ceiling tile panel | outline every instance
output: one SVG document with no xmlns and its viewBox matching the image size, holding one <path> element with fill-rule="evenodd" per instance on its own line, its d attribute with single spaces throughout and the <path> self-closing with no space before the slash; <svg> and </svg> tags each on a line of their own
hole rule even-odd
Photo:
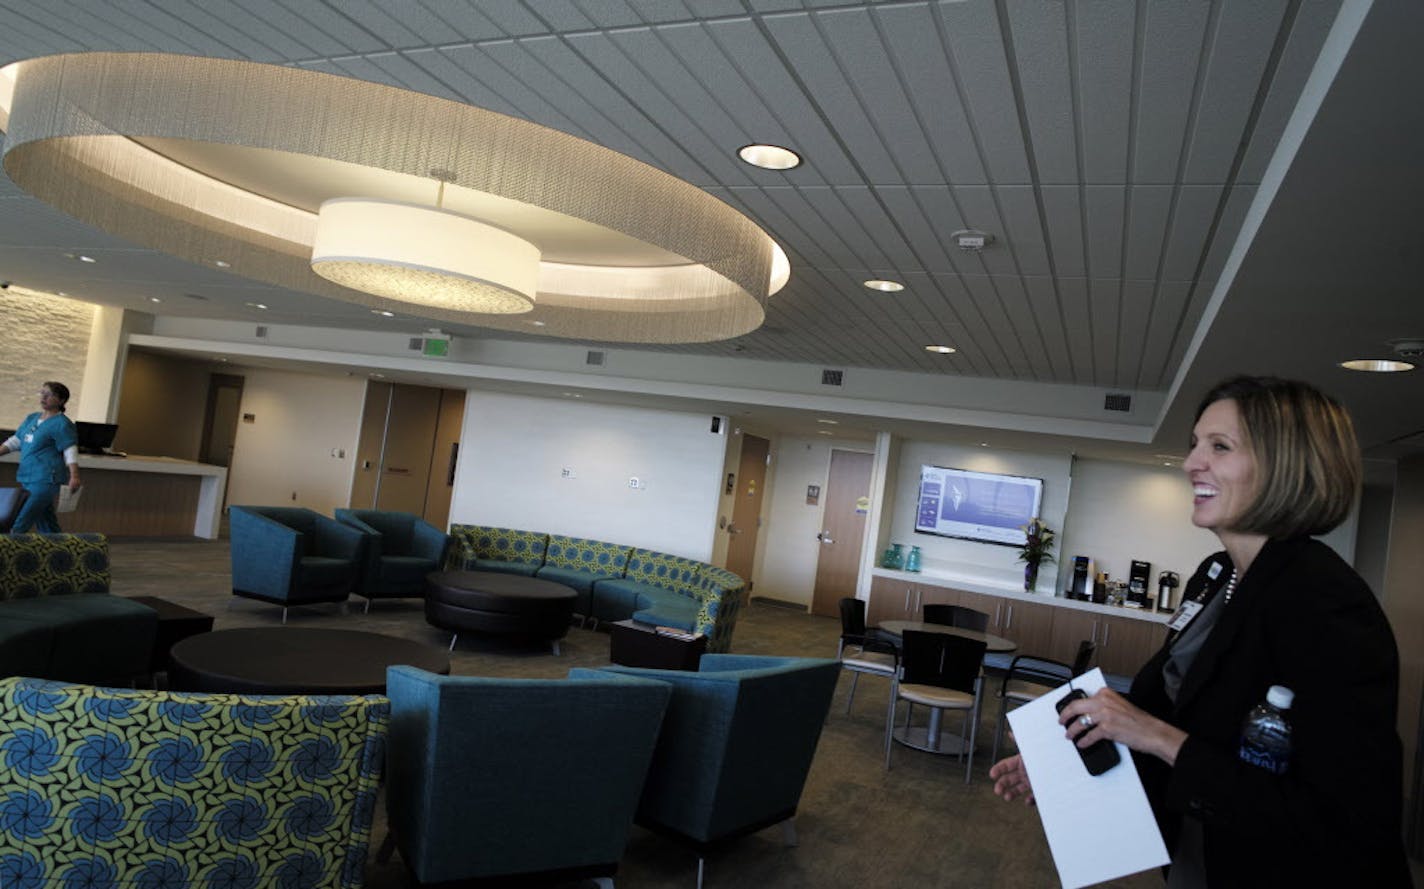
<svg viewBox="0 0 1424 889">
<path fill-rule="evenodd" d="M 72 37 L 57 33 L 45 27 L 11 14 L 9 10 L 4 10 L 4 28 L 0 28 L 0 63 L 7 64 L 12 61 L 46 55 L 85 49 Z"/>
<path fill-rule="evenodd" d="M 389 72 L 375 61 L 379 54 L 342 57 L 332 60 L 327 68 L 320 68 L 340 75 L 398 87 L 405 86 L 400 81 L 391 76 Z M 316 64 L 305 67 L 317 68 Z"/>
<path fill-rule="evenodd" d="M 688 10 L 690 14 L 700 17 L 710 18 L 741 15 L 745 10 L 741 0 L 683 0 L 679 5 Z M 648 6 L 661 7 L 665 5 L 664 0 L 631 0 L 637 8 L 641 10 Z"/>
<path fill-rule="evenodd" d="M 922 270 L 926 265 L 924 259 L 918 255 L 907 240 L 899 218 L 891 218 L 875 189 L 835 189 L 838 195 L 888 260 L 891 268 Z"/>
<path fill-rule="evenodd" d="M 1068 344 L 1073 381 L 1080 384 L 1095 385 L 1097 350 L 1093 337 L 1094 332 L 1087 290 L 1087 279 L 1061 276 L 1055 282 L 1061 313 L 1062 333 Z"/>
<path fill-rule="evenodd" d="M 1017 375 L 1024 378 L 1049 380 L 1055 378 L 1052 362 L 1047 352 L 1042 320 L 1033 310 L 1022 279 L 1017 276 L 990 276 L 966 276 L 963 281 L 977 289 L 992 291 L 1012 330 L 1001 337 L 1010 367 L 1015 369 Z"/>
<path fill-rule="evenodd" d="M 1187 303 L 1184 315 L 1184 323 L 1178 327 L 1169 347 L 1162 354 L 1154 376 L 1149 377 L 1153 382 L 1153 388 L 1162 389 L 1170 387 L 1174 376 L 1184 357 L 1185 352 L 1193 337 L 1196 326 L 1212 296 L 1214 281 L 1205 280 L 1192 287 Z"/>
<path fill-rule="evenodd" d="M 1178 334 L 1187 308 L 1191 285 L 1185 282 L 1173 281 L 1163 281 L 1157 289 L 1150 316 L 1147 323 L 1143 344 L 1143 354 L 1137 384 L 1138 388 L 1155 389 L 1161 387 L 1159 382 L 1170 350 Z"/>
<path fill-rule="evenodd" d="M 140 40 L 147 51 L 176 51 L 225 57 L 231 55 L 231 50 L 219 42 L 199 33 L 164 15 L 154 15 L 152 6 L 127 0 L 129 2 L 98 4 L 84 10 L 106 32 L 125 32 Z"/>
<path fill-rule="evenodd" d="M 71 7 L 65 8 L 46 4 L 20 3 L 5 8 L 6 22 L 14 20 L 18 26 L 45 39 L 54 44 L 67 47 L 66 51 L 85 51 L 108 47 L 133 49 L 130 38 L 118 32 L 105 34 L 102 23 L 98 23 L 86 12 Z"/>
<path fill-rule="evenodd" d="M 575 4 L 584 17 L 596 28 L 605 29 L 641 26 L 649 22 L 625 0 L 575 0 Z M 661 4 L 662 9 L 661 14 L 655 10 L 651 11 L 656 18 L 660 15 L 678 17 L 685 15 L 685 11 L 676 2 L 666 2 Z M 540 9 L 541 15 L 561 29 L 574 30 L 576 26 L 565 25 L 561 20 L 556 21 L 551 14 L 551 10 L 559 4 L 544 4 Z"/>
<path fill-rule="evenodd" d="M 1004 39 L 993 3 L 948 3 L 935 6 L 956 74 L 955 79 L 962 89 L 972 128 L 993 182 L 1004 184 L 1022 184 L 1031 181 L 1027 154 L 1017 112 L 1017 103 L 1005 51 Z"/>
<path fill-rule="evenodd" d="M 263 10 L 255 10 L 223 0 L 192 0 L 193 5 L 205 10 L 216 20 L 225 23 L 226 29 L 240 29 L 271 50 L 275 55 L 269 61 L 281 61 L 311 57 L 321 53 L 317 48 L 301 41 L 301 34 L 312 29 L 304 26 L 296 33 L 276 27 L 268 22 Z"/>
<path fill-rule="evenodd" d="M 1140 374 L 1146 356 L 1145 349 L 1148 325 L 1156 300 L 1157 288 L 1154 282 L 1146 280 L 1126 280 L 1122 284 L 1119 308 L 1118 333 L 1118 345 L 1119 355 L 1116 364 L 1119 385 L 1134 388 L 1141 388 Z"/>
<path fill-rule="evenodd" d="M 391 48 L 402 48 L 420 46 L 421 42 L 416 34 L 402 23 L 403 16 L 392 16 L 387 13 L 383 4 L 367 0 L 345 0 L 336 8 L 362 29 L 372 34 Z"/>
<path fill-rule="evenodd" d="M 481 0 L 476 6 L 481 14 L 506 33 L 513 36 L 529 36 L 549 33 L 549 28 L 542 17 L 541 10 L 550 5 L 542 0 Z M 456 7 L 468 5 L 461 3 L 451 3 Z"/>
<path fill-rule="evenodd" d="M 312 34 L 302 41 L 315 46 L 319 51 L 334 55 L 342 53 L 383 51 L 392 48 L 391 44 L 343 13 L 340 8 L 322 3 L 309 3 L 302 0 L 272 0 L 272 6 L 289 9 L 285 14 L 272 9 L 270 21 L 280 27 L 288 27 L 288 19 L 294 19 L 306 23 L 308 32 L 320 32 L 321 38 Z M 334 47 L 328 51 L 326 44 Z"/>
<path fill-rule="evenodd" d="M 483 44 L 478 47 L 464 46 L 441 49 L 436 52 L 464 71 L 469 80 L 458 84 L 472 104 L 504 112 L 587 139 L 589 134 L 583 127 L 563 114 L 501 64 L 497 59 L 514 52 L 512 44 L 500 44 L 500 52 L 493 52 L 497 44 Z M 453 83 L 454 78 L 442 78 Z M 438 70 L 432 62 L 431 70 Z"/>
<path fill-rule="evenodd" d="M 239 56 L 253 61 L 279 63 L 287 60 L 274 49 L 261 41 L 245 26 L 231 24 L 198 5 L 187 4 L 179 6 L 165 6 L 165 13 L 193 30 L 217 36 Z"/>
<path fill-rule="evenodd" d="M 1129 6 L 1112 0 L 1079 3 L 1070 7 L 1074 16 L 1072 38 L 1075 42 L 1076 90 L 1083 180 L 1090 185 L 1126 183 L 1131 127 L 1134 48 L 1136 44 L 1136 16 Z"/>
<path fill-rule="evenodd" d="M 827 122 L 834 134 L 832 138 L 843 145 L 866 180 L 872 183 L 891 183 L 903 181 L 880 132 L 869 117 L 841 68 L 836 54 L 809 15 L 778 15 L 765 18 L 766 27 L 776 42 L 776 48 L 794 68 L 816 115 Z"/>
<path fill-rule="evenodd" d="M 1189 183 L 1221 183 L 1227 181 L 1240 144 L 1250 140 L 1246 127 L 1287 6 L 1285 0 L 1255 0 L 1250 3 L 1226 3 L 1217 19 L 1201 89 L 1195 125 L 1190 135 L 1183 181 Z"/>
<path fill-rule="evenodd" d="M 1131 186 L 1127 191 L 1128 213 L 1124 269 L 1128 279 L 1156 280 L 1162 260 L 1162 251 L 1174 190 L 1166 186 L 1139 186 Z"/>
<path fill-rule="evenodd" d="M 888 269 L 892 264 L 880 246 L 879 239 L 865 221 L 856 218 L 848 203 L 852 192 L 867 193 L 868 189 L 803 188 L 798 190 L 803 198 L 813 209 L 817 217 L 828 227 L 849 247 L 849 252 L 836 257 L 838 266 Z"/>
<path fill-rule="evenodd" d="M 1072 71 L 1070 66 L 1065 5 L 1055 3 L 1042 3 L 1035 0 L 1013 0 L 1008 4 L 1013 52 L 1018 66 L 1018 82 L 1031 142 L 1033 160 L 1038 181 L 1048 184 L 1072 183 L 1078 180 L 1078 157 Z"/>
<path fill-rule="evenodd" d="M 1149 184 L 1175 183 L 1189 115 L 1191 110 L 1211 6 L 1205 3 L 1151 3 L 1144 6 L 1145 30 L 1141 51 L 1138 108 L 1134 137 L 1133 182 Z"/>
<path fill-rule="evenodd" d="M 1028 300 L 1029 308 L 1035 319 L 1044 340 L 1044 353 L 1053 368 L 1053 380 L 1061 382 L 1072 382 L 1075 378 L 1074 369 L 1077 363 L 1069 350 L 1081 348 L 1081 343 L 1070 342 L 1067 325 L 1062 313 L 1058 296 L 1050 278 L 1037 276 L 1026 276 L 1021 278 Z"/>
<path fill-rule="evenodd" d="M 978 184 L 986 182 L 987 174 L 965 109 L 931 7 L 915 4 L 872 7 L 875 20 L 884 37 L 884 43 L 899 74 L 905 91 L 938 163 L 936 180 L 946 178 L 953 183 Z M 916 184 L 925 180 L 911 178 Z"/>
<path fill-rule="evenodd" d="M 963 347 L 973 358 L 978 373 L 989 376 L 1011 375 L 1012 356 L 1021 353 L 1024 332 L 1016 326 L 1007 309 L 996 279 L 985 276 L 965 276 L 959 280 L 967 297 L 956 301 L 956 320 L 964 329 Z M 951 343 L 957 347 L 961 343 Z"/>
<path fill-rule="evenodd" d="M 1094 278 L 1118 278 L 1123 272 L 1123 244 L 1126 207 L 1126 188 L 1121 186 L 1089 186 L 1084 189 L 1086 216 L 1086 227 L 1084 234 L 1088 256 L 1088 275 Z"/>
<path fill-rule="evenodd" d="M 487 13 L 498 8 L 497 4 L 489 2 L 472 3 L 458 2 L 431 2 L 421 0 L 466 41 L 480 41 L 506 39 L 514 36 L 510 31 L 491 20 Z M 547 29 L 535 21 L 535 30 L 528 33 L 545 33 Z M 551 7 L 556 4 L 544 4 Z M 557 8 L 564 8 L 561 3 Z"/>
<path fill-rule="evenodd" d="M 846 10 L 816 15 L 815 21 L 834 52 L 841 68 L 849 80 L 858 105 L 866 111 L 882 144 L 888 149 L 895 163 L 898 181 L 914 183 L 938 183 L 944 179 L 937 157 L 926 138 L 925 129 L 917 111 L 911 104 L 896 61 L 899 49 L 885 39 L 866 10 Z M 887 180 L 871 179 L 878 184 Z"/>
<path fill-rule="evenodd" d="M 1044 215 L 1050 235 L 1053 262 L 1057 275 L 1064 276 L 1082 277 L 1087 275 L 1084 242 L 1084 207 L 1077 186 L 1045 186 L 1040 189 Z"/>
<path fill-rule="evenodd" d="M 1091 316 L 1092 332 L 1093 377 L 1091 381 L 1094 385 L 1111 386 L 1123 386 L 1127 385 L 1120 366 L 1120 339 L 1118 327 L 1121 296 L 1121 282 L 1116 279 L 1089 279 L 1087 283 L 1088 293 L 1088 310 Z"/>
<path fill-rule="evenodd" d="M 523 117 L 518 108 L 474 78 L 468 71 L 453 62 L 446 53 L 434 49 L 406 50 L 400 55 L 411 64 L 419 68 L 421 73 L 410 75 L 415 83 L 427 79 L 444 85 L 455 99 L 481 108 L 517 117 Z M 467 52 L 479 52 L 470 48 Z"/>
<path fill-rule="evenodd" d="M 998 197 L 994 189 L 980 186 L 956 186 L 953 190 L 953 202 L 943 218 L 936 217 L 938 235 L 945 241 L 954 266 L 962 272 L 972 271 L 996 275 L 1011 275 L 1020 273 L 1018 247 L 1010 237 L 1008 228 L 1000 217 Z M 960 229 L 982 230 L 996 238 L 989 248 L 976 254 L 960 250 L 953 245 L 951 234 Z M 957 223 L 949 213 L 954 209 L 963 216 Z M 1040 250 L 1039 255 L 1043 264 L 1038 273 L 1046 273 L 1046 262 Z"/>
<path fill-rule="evenodd" d="M 823 224 L 796 190 L 784 187 L 775 189 L 739 188 L 726 191 L 708 190 L 744 212 L 784 245 L 791 244 L 797 245 L 788 252 L 793 264 L 793 276 L 800 266 L 833 267 L 832 252 L 822 241 L 827 235 Z M 833 244 L 839 240 L 831 236 Z"/>
<path fill-rule="evenodd" d="M 417 37 L 416 45 L 443 45 L 470 38 L 450 24 L 441 13 L 443 8 L 457 6 L 453 3 L 431 3 L 420 0 L 420 2 L 407 1 L 399 4 L 383 4 L 382 8 L 386 15 L 399 21 L 402 26 Z M 402 44 L 394 48 L 410 48 L 410 44 Z"/>
<path fill-rule="evenodd" d="M 757 26 L 746 19 L 727 19 L 707 23 L 706 31 L 739 72 L 741 81 L 748 84 L 758 98 L 752 110 L 757 113 L 763 106 L 771 109 L 779 122 L 776 132 L 786 134 L 786 147 L 799 151 L 805 161 L 803 167 L 788 172 L 787 182 L 857 183 L 862 178 L 802 88 Z M 730 108 L 740 115 L 739 95 L 728 98 Z M 750 136 L 759 141 L 778 141 L 771 135 L 764 137 L 754 131 Z M 721 81 L 706 81 L 720 86 Z M 678 32 L 668 31 L 671 38 Z"/>
<path fill-rule="evenodd" d="M 428 69 L 420 65 L 406 53 L 386 53 L 372 54 L 367 58 L 385 73 L 387 82 L 396 83 L 407 89 L 456 101 L 466 101 L 462 95 L 433 75 Z M 428 54 L 433 51 L 419 51 Z"/>
<path fill-rule="evenodd" d="M 959 219 L 950 202 L 951 195 L 948 187 L 933 188 L 923 187 L 913 189 L 882 186 L 876 190 L 896 222 L 898 228 L 908 241 L 914 257 L 912 266 L 937 274 L 952 274 L 958 271 L 950 262 L 942 236 L 946 232 L 951 230 L 931 219 Z"/>
<path fill-rule="evenodd" d="M 1325 40 L 1338 14 L 1340 3 L 1336 0 L 1320 0 L 1295 7 L 1295 15 L 1273 79 L 1251 135 L 1251 140 L 1236 178 L 1237 183 L 1259 183 L 1276 149 L 1281 135 L 1299 100 L 1301 88 L 1314 68 Z"/>
<path fill-rule="evenodd" d="M 1218 186 L 1199 185 L 1181 187 L 1170 224 L 1172 229 L 1162 273 L 1165 280 L 1189 281 L 1194 278 L 1205 256 L 1208 238 L 1224 193 Z"/>
<path fill-rule="evenodd" d="M 637 112 L 685 153 L 687 161 L 683 166 L 668 171 L 699 186 L 721 183 L 746 183 L 750 181 L 744 170 L 751 169 L 736 158 L 735 150 L 745 143 L 729 130 L 726 116 L 648 29 L 639 28 L 610 35 L 595 32 L 568 37 L 570 48 L 628 99 Z M 685 92 L 692 92 L 695 108 L 686 110 L 668 94 L 669 83 L 678 82 Z M 715 120 L 724 124 L 720 140 L 708 135 L 705 124 Z"/>
<path fill-rule="evenodd" d="M 1230 189 L 1216 232 L 1209 247 L 1207 258 L 1200 272 L 1201 281 L 1213 281 L 1221 276 L 1228 258 L 1241 235 L 1242 225 L 1258 190 L 1255 185 L 1239 185 Z"/>
<path fill-rule="evenodd" d="M 1018 272 L 1027 276 L 1049 275 L 1051 268 L 1045 240 L 1045 236 L 1037 201 L 1031 186 L 999 186 L 994 191 L 1004 224 L 1003 237 L 1008 243 L 1018 261 Z M 957 189 L 957 193 L 963 194 L 972 190 L 966 189 Z"/>
</svg>

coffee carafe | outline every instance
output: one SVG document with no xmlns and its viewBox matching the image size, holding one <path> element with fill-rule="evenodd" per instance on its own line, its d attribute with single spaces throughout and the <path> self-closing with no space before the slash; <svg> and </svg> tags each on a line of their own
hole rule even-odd
<svg viewBox="0 0 1424 889">
<path fill-rule="evenodd" d="M 1177 589 L 1180 584 L 1180 579 L 1177 573 L 1169 571 L 1164 571 L 1159 574 L 1156 609 L 1161 612 L 1169 611 L 1173 607 L 1172 602 L 1173 590 Z"/>
</svg>

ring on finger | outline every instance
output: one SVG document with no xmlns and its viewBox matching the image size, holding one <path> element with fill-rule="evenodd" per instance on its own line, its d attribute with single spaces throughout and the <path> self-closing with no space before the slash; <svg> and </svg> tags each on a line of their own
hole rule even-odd
<svg viewBox="0 0 1424 889">
<path fill-rule="evenodd" d="M 1083 714 L 1080 718 L 1080 723 L 1086 728 L 1090 728 L 1095 724 L 1091 716 L 1087 714 Z"/>
</svg>

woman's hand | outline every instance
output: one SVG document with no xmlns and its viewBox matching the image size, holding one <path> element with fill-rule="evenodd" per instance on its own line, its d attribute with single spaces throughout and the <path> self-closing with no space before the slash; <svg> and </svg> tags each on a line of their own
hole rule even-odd
<svg viewBox="0 0 1424 889">
<path fill-rule="evenodd" d="M 1034 801 L 1032 790 L 1021 756 L 1015 755 L 999 761 L 990 769 L 990 776 L 994 781 L 994 792 L 1006 801 L 1010 801 L 1022 795 L 1026 804 L 1032 805 Z"/>
<path fill-rule="evenodd" d="M 1067 736 L 1074 740 L 1079 748 L 1085 748 L 1102 738 L 1125 743 L 1130 749 L 1156 756 L 1171 766 L 1188 734 L 1168 723 L 1156 718 L 1136 707 L 1110 688 L 1104 687 L 1090 697 L 1079 699 L 1066 706 L 1060 715 L 1059 723 L 1067 727 Z"/>
</svg>

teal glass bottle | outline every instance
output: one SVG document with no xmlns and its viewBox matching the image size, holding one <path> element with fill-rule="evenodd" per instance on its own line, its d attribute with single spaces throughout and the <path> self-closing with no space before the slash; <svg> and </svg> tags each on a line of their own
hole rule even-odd
<svg viewBox="0 0 1424 889">
<path fill-rule="evenodd" d="M 919 572 L 921 568 L 921 551 L 919 546 L 912 546 L 905 560 L 904 570 L 908 572 Z"/>
<path fill-rule="evenodd" d="M 881 565 L 886 568 L 896 570 L 901 570 L 904 566 L 904 558 L 903 545 L 892 543 L 882 555 Z"/>
</svg>

